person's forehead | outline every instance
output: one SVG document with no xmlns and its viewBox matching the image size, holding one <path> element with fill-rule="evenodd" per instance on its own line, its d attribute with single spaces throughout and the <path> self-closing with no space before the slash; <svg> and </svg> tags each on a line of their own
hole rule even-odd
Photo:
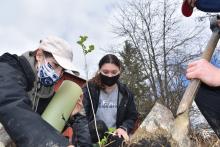
<svg viewBox="0 0 220 147">
<path fill-rule="evenodd" d="M 110 63 L 106 63 L 101 66 L 101 70 L 119 70 L 119 67 L 114 64 Z"/>
</svg>

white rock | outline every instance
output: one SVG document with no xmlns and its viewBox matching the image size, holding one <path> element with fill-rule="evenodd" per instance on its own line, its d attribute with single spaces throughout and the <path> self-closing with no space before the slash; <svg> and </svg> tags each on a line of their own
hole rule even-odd
<svg viewBox="0 0 220 147">
<path fill-rule="evenodd" d="M 154 107 L 152 108 L 150 112 L 147 116 L 142 123 L 140 127 L 142 128 L 144 127 L 147 129 L 145 130 L 152 133 L 155 132 L 158 128 L 163 129 L 167 131 L 170 131 L 173 124 L 174 118 L 171 111 L 164 106 L 158 103 L 155 103 Z"/>
<path fill-rule="evenodd" d="M 182 130 L 186 131 L 182 134 L 178 134 L 178 133 L 173 136 L 173 129 L 176 123 L 176 121 L 173 116 L 172 112 L 166 107 L 161 104 L 157 103 L 156 102 L 150 112 L 144 120 L 141 125 L 137 130 L 132 137 L 132 141 L 137 142 L 138 142 L 144 139 L 144 140 L 152 142 L 152 140 L 156 142 L 160 141 L 160 137 L 164 137 L 167 138 L 167 143 L 166 141 L 163 143 L 167 144 L 168 141 L 172 147 L 174 146 L 185 147 L 189 147 L 191 146 L 191 142 L 188 136 L 186 135 L 188 131 L 187 127 L 189 123 L 184 124 L 184 127 L 180 127 L 180 133 Z M 177 127 L 177 132 L 179 132 L 179 127 Z"/>
<path fill-rule="evenodd" d="M 11 139 L 10 137 L 5 130 L 1 123 L 0 124 L 0 147 L 8 146 L 6 145 L 8 144 L 13 141 Z"/>
<path fill-rule="evenodd" d="M 1 141 L 0 143 L 0 147 L 5 147 L 5 146 Z"/>
</svg>

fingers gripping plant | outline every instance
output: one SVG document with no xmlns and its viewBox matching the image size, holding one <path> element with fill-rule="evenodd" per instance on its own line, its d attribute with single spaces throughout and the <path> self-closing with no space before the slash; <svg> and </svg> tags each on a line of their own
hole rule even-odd
<svg viewBox="0 0 220 147">
<path fill-rule="evenodd" d="M 111 144 L 113 142 L 109 142 L 108 144 L 108 137 L 111 135 L 116 135 L 114 133 L 116 129 L 117 128 L 108 128 L 108 132 L 105 133 L 108 134 L 103 137 L 105 138 L 102 138 L 99 144 L 101 146 L 107 146 Z"/>
</svg>

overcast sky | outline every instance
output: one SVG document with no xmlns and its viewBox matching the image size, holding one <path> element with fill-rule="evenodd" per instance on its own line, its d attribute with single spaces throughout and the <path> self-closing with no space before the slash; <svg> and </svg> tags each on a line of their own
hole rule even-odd
<svg viewBox="0 0 220 147">
<path fill-rule="evenodd" d="M 93 43 L 96 47 L 96 51 L 88 55 L 90 74 L 93 73 L 97 66 L 97 62 L 101 57 L 105 53 L 99 49 L 102 48 L 104 49 L 109 47 L 113 43 L 118 41 L 115 38 L 114 34 L 111 33 L 111 19 L 113 15 L 115 7 L 120 0 L 5 0 L 0 0 L 1 3 L 0 8 L 0 54 L 7 52 L 19 54 L 19 55 L 28 50 L 34 50 L 38 47 L 40 39 L 44 38 L 49 35 L 55 35 L 63 38 L 69 42 L 73 46 L 75 54 L 74 55 L 74 62 L 83 72 L 83 56 L 82 52 L 80 48 L 76 43 L 80 35 L 87 35 L 89 38 L 87 43 Z"/>
<path fill-rule="evenodd" d="M 89 39 L 87 43 L 91 43 L 95 44 L 96 50 L 88 56 L 89 70 L 90 77 L 94 73 L 97 68 L 97 62 L 105 53 L 99 49 L 109 49 L 113 45 L 121 43 L 112 32 L 112 19 L 115 14 L 117 4 L 125 2 L 127 0 L 0 0 L 1 3 L 0 8 L 0 55 L 6 52 L 14 53 L 19 55 L 28 50 L 35 50 L 39 44 L 39 40 L 49 35 L 56 35 L 68 41 L 73 46 L 74 52 L 74 62 L 80 70 L 82 75 L 85 75 L 83 67 L 83 55 L 81 49 L 76 43 L 80 35 L 88 35 Z M 194 18 L 182 18 L 187 22 L 188 22 Z"/>
</svg>

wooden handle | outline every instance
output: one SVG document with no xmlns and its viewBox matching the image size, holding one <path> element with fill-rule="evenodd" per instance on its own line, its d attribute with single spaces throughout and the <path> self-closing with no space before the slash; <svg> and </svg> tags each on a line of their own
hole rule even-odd
<svg viewBox="0 0 220 147">
<path fill-rule="evenodd" d="M 192 79 L 190 83 L 186 89 L 186 90 L 180 103 L 177 111 L 177 115 L 184 113 L 185 111 L 189 109 L 190 105 L 191 106 L 197 92 L 199 88 L 201 81 L 197 79 Z M 213 32 L 209 41 L 202 55 L 202 58 L 208 60 L 206 61 L 210 61 L 217 44 L 219 40 L 220 36 L 218 32 Z"/>
</svg>

